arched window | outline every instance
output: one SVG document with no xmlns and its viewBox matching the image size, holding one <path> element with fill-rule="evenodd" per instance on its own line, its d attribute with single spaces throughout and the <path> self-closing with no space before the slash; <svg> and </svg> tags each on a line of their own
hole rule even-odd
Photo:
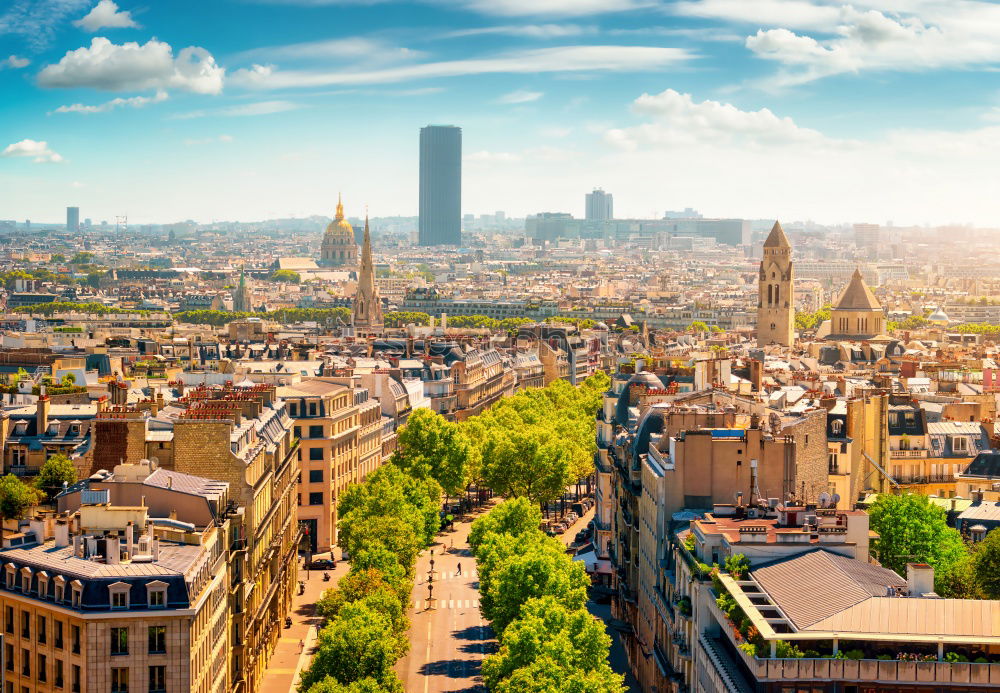
<svg viewBox="0 0 1000 693">
<path fill-rule="evenodd" d="M 769 306 L 773 304 L 773 287 L 772 285 L 768 285 L 768 304 Z"/>
<path fill-rule="evenodd" d="M 775 285 L 774 290 L 774 302 L 776 305 L 779 304 L 779 297 L 780 285 Z"/>
</svg>

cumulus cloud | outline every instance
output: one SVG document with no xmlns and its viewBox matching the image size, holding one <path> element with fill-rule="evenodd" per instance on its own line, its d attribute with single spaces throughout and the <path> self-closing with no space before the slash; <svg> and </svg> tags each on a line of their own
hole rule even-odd
<svg viewBox="0 0 1000 693">
<path fill-rule="evenodd" d="M 63 161 L 63 157 L 51 149 L 46 141 L 38 141 L 30 139 L 25 139 L 18 142 L 8 145 L 0 155 L 4 157 L 32 157 L 35 163 L 59 163 Z"/>
<path fill-rule="evenodd" d="M 658 94 L 644 94 L 635 100 L 632 110 L 638 115 L 646 118 L 647 122 L 634 127 L 610 130 L 606 136 L 608 141 L 626 149 L 636 149 L 642 147 L 703 143 L 719 144 L 724 142 L 751 145 L 781 146 L 801 142 L 821 142 L 824 138 L 819 132 L 798 126 L 791 118 L 778 116 L 766 108 L 754 111 L 741 110 L 731 104 L 710 100 L 695 102 L 691 95 L 668 89 Z"/>
<path fill-rule="evenodd" d="M 30 63 L 29 59 L 20 57 L 15 55 L 10 55 L 5 59 L 0 61 L 0 69 L 8 68 L 13 69 L 21 69 L 27 67 Z"/>
<path fill-rule="evenodd" d="M 924 0 L 909 2 L 894 0 L 856 0 L 851 4 L 829 0 L 756 0 L 752 4 L 741 0 L 686 0 L 675 5 L 675 10 L 684 15 L 718 19 L 756 27 L 756 32 L 746 38 L 745 46 L 757 56 L 781 65 L 778 74 L 762 83 L 766 86 L 788 87 L 833 75 L 873 70 L 915 71 L 995 66 L 1000 63 L 1000 44 L 996 40 L 1000 27 L 1000 5 L 982 0 Z"/>
<path fill-rule="evenodd" d="M 532 102 L 539 100 L 544 96 L 543 92 L 524 90 L 516 90 L 500 96 L 497 102 L 503 104 L 520 104 Z"/>
<path fill-rule="evenodd" d="M 87 87 L 109 91 L 116 91 L 176 88 L 200 94 L 216 94 L 222 91 L 225 69 L 217 65 L 209 51 L 199 47 L 186 47 L 178 52 L 176 59 L 169 44 L 153 39 L 144 44 L 133 42 L 115 44 L 103 37 L 94 37 L 90 46 L 68 51 L 58 63 L 46 66 L 38 75 L 38 84 L 44 87 L 71 88 Z"/>
<path fill-rule="evenodd" d="M 688 51 L 678 48 L 650 46 L 579 45 L 510 52 L 489 57 L 403 65 L 373 70 L 280 70 L 272 65 L 254 65 L 250 68 L 238 70 L 231 76 L 234 82 L 249 88 L 283 88 L 390 83 L 411 80 L 487 74 L 514 73 L 521 74 L 626 71 L 650 71 L 684 63 L 694 57 Z"/>
<path fill-rule="evenodd" d="M 74 25 L 92 33 L 105 28 L 139 28 L 139 26 L 133 19 L 129 11 L 120 11 L 117 4 L 112 0 L 100 0 L 86 16 L 73 22 Z"/>
<path fill-rule="evenodd" d="M 86 114 L 107 112 L 122 107 L 140 108 L 152 103 L 158 103 L 167 100 L 168 96 L 167 92 L 160 90 L 153 96 L 140 96 L 125 98 L 119 97 L 98 105 L 87 105 L 79 103 L 60 106 L 52 112 L 56 113 L 81 113 Z"/>
</svg>

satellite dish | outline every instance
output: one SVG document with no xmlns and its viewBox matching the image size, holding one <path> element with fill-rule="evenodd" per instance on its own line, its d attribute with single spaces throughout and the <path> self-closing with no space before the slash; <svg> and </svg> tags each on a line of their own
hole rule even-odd
<svg viewBox="0 0 1000 693">
<path fill-rule="evenodd" d="M 835 493 L 831 498 L 831 507 L 836 507 L 839 502 L 841 498 L 840 494 Z"/>
<path fill-rule="evenodd" d="M 827 503 L 830 501 L 831 497 L 829 493 L 824 491 L 819 495 L 818 500 L 821 508 L 827 508 Z"/>
</svg>

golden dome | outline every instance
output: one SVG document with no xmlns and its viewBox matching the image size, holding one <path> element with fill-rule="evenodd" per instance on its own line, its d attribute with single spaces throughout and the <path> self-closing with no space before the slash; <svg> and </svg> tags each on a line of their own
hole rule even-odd
<svg viewBox="0 0 1000 693">
<path fill-rule="evenodd" d="M 354 231 L 352 225 L 345 219 L 342 201 L 338 194 L 338 203 L 334 220 L 326 227 L 325 235 L 330 236 L 338 236 L 342 237 L 346 240 L 349 236 L 350 243 L 355 243 Z"/>
</svg>

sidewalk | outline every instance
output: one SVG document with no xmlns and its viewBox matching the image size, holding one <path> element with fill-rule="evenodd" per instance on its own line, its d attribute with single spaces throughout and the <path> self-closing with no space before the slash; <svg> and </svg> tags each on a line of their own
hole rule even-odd
<svg viewBox="0 0 1000 693">
<path fill-rule="evenodd" d="M 318 634 L 319 619 L 313 615 L 315 604 L 320 598 L 325 590 L 336 586 L 342 576 L 346 575 L 350 566 L 346 561 L 338 561 L 336 569 L 329 571 L 331 579 L 327 583 L 322 580 L 322 571 L 306 571 L 300 564 L 299 579 L 305 582 L 305 590 L 303 595 L 295 594 L 290 614 L 293 625 L 289 628 L 283 627 L 276 648 L 269 661 L 267 671 L 262 680 L 261 690 L 271 692 L 295 691 L 300 671 L 308 665 Z M 300 641 L 304 643 L 304 647 L 300 649 Z"/>
</svg>

